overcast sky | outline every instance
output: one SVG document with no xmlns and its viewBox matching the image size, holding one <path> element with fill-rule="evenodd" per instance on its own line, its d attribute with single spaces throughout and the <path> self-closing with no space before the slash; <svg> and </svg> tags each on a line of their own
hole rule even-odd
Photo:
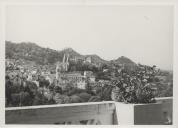
<svg viewBox="0 0 178 128">
<path fill-rule="evenodd" d="M 43 6 L 35 5 L 20 5 L 16 6 L 7 6 L 6 13 L 6 40 L 17 42 L 34 42 L 39 45 L 44 47 L 48 47 L 52 49 L 60 50 L 67 47 L 70 47 L 82 54 L 96 54 L 107 60 L 115 59 L 121 56 L 125 56 L 131 59 L 137 63 L 139 62 L 143 64 L 152 65 L 156 65 L 160 68 L 165 69 L 172 69 L 173 63 L 173 10 L 171 6 L 119 6 L 107 5 L 103 6 L 69 5 L 62 6 L 56 5 L 47 5 Z"/>
</svg>

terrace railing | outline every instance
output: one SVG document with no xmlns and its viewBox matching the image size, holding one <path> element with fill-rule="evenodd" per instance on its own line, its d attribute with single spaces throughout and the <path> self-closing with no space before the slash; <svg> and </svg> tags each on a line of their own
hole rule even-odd
<svg viewBox="0 0 178 128">
<path fill-rule="evenodd" d="M 123 104 L 119 105 L 119 104 L 113 101 L 94 102 L 80 103 L 65 104 L 51 105 L 34 106 L 18 107 L 14 107 L 6 108 L 5 111 L 5 123 L 8 124 L 76 124 L 95 124 L 93 125 L 100 124 L 105 125 L 122 124 L 126 124 L 124 125 L 131 124 L 168 124 L 172 123 L 172 103 L 173 101 L 171 97 L 167 97 L 169 98 L 156 98 L 157 102 L 156 104 L 137 104 L 133 105 L 127 104 Z M 132 119 L 129 117 L 133 117 Z M 128 119 L 127 117 L 128 114 Z"/>
<path fill-rule="evenodd" d="M 115 116 L 114 117 L 115 111 L 115 107 L 114 102 L 110 101 L 108 102 L 100 102 L 80 103 L 67 104 L 53 105 L 34 106 L 26 107 L 18 107 L 6 108 L 6 124 L 115 124 L 114 120 Z"/>
</svg>

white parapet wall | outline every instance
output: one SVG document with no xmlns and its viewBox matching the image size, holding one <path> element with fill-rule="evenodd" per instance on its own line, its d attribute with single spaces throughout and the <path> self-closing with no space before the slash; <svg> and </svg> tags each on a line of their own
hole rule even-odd
<svg viewBox="0 0 178 128">
<path fill-rule="evenodd" d="M 134 123 L 134 104 L 126 104 L 118 102 L 115 102 L 116 110 L 117 119 L 117 123 L 120 125 L 133 125 Z"/>
<path fill-rule="evenodd" d="M 114 124 L 114 118 L 115 106 L 114 102 L 110 101 L 108 102 L 100 102 L 80 103 L 67 104 L 49 105 L 36 106 L 18 107 L 6 108 L 5 116 L 6 114 L 5 120 L 6 124 L 80 124 L 84 123 L 85 124 L 95 124 L 110 125 Z"/>
<path fill-rule="evenodd" d="M 157 125 L 172 124 L 172 113 L 173 101 L 172 97 L 168 97 L 164 98 L 156 98 L 157 103 L 149 104 L 126 104 L 118 102 L 110 101 L 96 102 L 78 103 L 68 104 L 48 105 L 36 106 L 18 107 L 6 108 L 5 116 L 5 120 L 6 124 L 100 124 L 104 125 L 108 124 L 111 125 L 115 124 L 122 125 Z"/>
<path fill-rule="evenodd" d="M 115 103 L 116 107 L 116 111 L 118 120 L 118 124 L 121 125 L 145 125 L 154 124 L 154 125 L 158 124 L 162 124 L 162 119 L 160 117 L 162 116 L 160 116 L 162 112 L 161 111 L 161 107 L 162 105 L 158 103 L 152 104 L 127 104 L 121 103 L 117 102 L 119 103 Z"/>
<path fill-rule="evenodd" d="M 173 103 L 172 97 L 164 97 L 162 98 L 156 98 L 157 103 L 147 104 L 126 104 L 118 102 L 115 103 L 116 107 L 116 113 L 118 120 L 118 124 L 121 125 L 157 125 L 172 124 L 172 107 Z"/>
</svg>

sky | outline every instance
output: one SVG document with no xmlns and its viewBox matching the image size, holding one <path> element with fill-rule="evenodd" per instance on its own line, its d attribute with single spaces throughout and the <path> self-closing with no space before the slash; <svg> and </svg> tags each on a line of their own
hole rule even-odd
<svg viewBox="0 0 178 128">
<path fill-rule="evenodd" d="M 125 6 L 111 5 L 8 5 L 6 9 L 6 40 L 18 43 L 23 42 L 33 42 L 40 46 L 57 50 L 61 50 L 65 48 L 70 47 L 81 54 L 85 55 L 88 54 L 96 54 L 106 60 L 116 59 L 121 56 L 125 56 L 138 63 L 149 65 L 155 65 L 159 68 L 163 69 L 172 70 L 173 66 L 173 10 L 172 6 L 150 6 L 141 6 L 129 5 Z"/>
</svg>

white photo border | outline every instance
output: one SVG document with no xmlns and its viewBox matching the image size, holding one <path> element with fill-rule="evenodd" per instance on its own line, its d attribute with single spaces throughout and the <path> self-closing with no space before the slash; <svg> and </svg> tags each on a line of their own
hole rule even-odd
<svg viewBox="0 0 178 128">
<path fill-rule="evenodd" d="M 8 0 L 8 2 L 5 2 L 5 0 L 0 3 L 1 14 L 0 15 L 0 24 L 1 22 L 0 31 L 0 76 L 1 80 L 0 85 L 0 105 L 1 103 L 0 110 L 0 126 L 7 127 L 35 127 L 49 127 L 49 125 L 5 125 L 5 85 L 5 56 L 5 29 L 6 23 L 5 19 L 6 15 L 6 7 L 10 5 L 12 6 L 15 5 L 53 5 L 62 6 L 67 5 L 74 6 L 78 5 L 87 6 L 93 6 L 91 5 L 99 6 L 106 5 L 123 6 L 127 5 L 128 6 L 142 6 L 146 5 L 146 6 L 169 5 L 173 6 L 174 10 L 174 27 L 173 32 L 174 30 L 173 51 L 173 125 L 169 126 L 163 126 L 161 125 L 157 126 L 153 125 L 149 125 L 149 126 L 154 127 L 174 127 L 178 126 L 178 109 L 175 108 L 178 106 L 177 94 L 178 96 L 178 80 L 176 79 L 178 75 L 178 62 L 177 58 L 178 38 L 177 39 L 178 31 L 178 4 L 176 0 L 142 0 L 144 1 L 136 0 L 117 0 L 119 1 L 113 0 L 105 0 L 101 1 L 97 0 L 70 0 L 57 2 L 55 1 L 46 0 L 43 2 L 39 0 L 34 1 L 34 0 L 30 2 L 30 0 L 18 1 Z M 121 127 L 143 127 L 143 126 L 142 124 L 141 126 L 118 126 Z M 107 126 L 93 126 L 96 127 L 109 127 Z M 55 126 L 50 125 L 50 127 L 59 127 L 61 126 Z M 85 126 L 71 126 L 73 127 L 83 127 Z M 119 127 L 117 126 L 108 126 L 111 127 Z M 147 126 L 144 125 L 144 127 L 149 127 Z M 70 126 L 66 126 L 65 127 L 70 127 L 72 127 Z M 86 126 L 89 127 L 94 127 L 92 126 Z M 64 126 L 63 126 L 60 127 L 64 127 Z"/>
</svg>

